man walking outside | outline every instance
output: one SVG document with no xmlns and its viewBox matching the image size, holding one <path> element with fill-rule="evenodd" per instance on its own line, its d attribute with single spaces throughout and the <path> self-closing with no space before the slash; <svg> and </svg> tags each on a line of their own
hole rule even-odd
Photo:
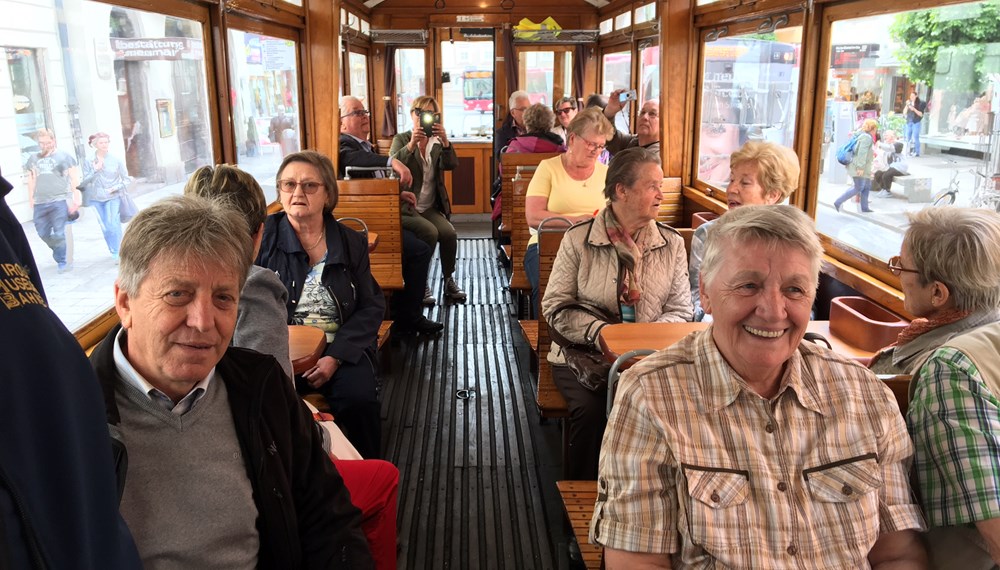
<svg viewBox="0 0 1000 570">
<path fill-rule="evenodd" d="M 59 272 L 63 273 L 72 269 L 72 264 L 67 262 L 67 248 L 66 225 L 70 218 L 76 219 L 82 199 L 81 193 L 77 188 L 79 181 L 79 172 L 75 157 L 56 148 L 55 134 L 49 129 L 38 130 L 36 137 L 41 151 L 29 159 L 26 168 L 29 173 L 27 184 L 29 202 L 33 208 L 33 222 L 37 233 L 51 250 Z"/>
</svg>

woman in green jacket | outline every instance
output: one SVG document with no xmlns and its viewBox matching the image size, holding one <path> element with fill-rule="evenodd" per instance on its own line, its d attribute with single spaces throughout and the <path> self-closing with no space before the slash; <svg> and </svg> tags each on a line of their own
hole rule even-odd
<svg viewBox="0 0 1000 570">
<path fill-rule="evenodd" d="M 868 203 L 868 199 L 872 184 L 871 173 L 874 156 L 874 141 L 878 127 L 877 121 L 873 119 L 866 119 L 863 124 L 855 148 L 854 160 L 845 167 L 853 178 L 854 186 L 838 198 L 833 204 L 838 213 L 842 204 L 856 195 L 860 194 L 860 210 L 863 214 L 872 212 Z"/>
</svg>

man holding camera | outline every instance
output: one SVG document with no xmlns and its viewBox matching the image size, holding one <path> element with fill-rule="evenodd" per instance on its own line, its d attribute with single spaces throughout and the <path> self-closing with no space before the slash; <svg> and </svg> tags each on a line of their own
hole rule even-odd
<svg viewBox="0 0 1000 570">
<path fill-rule="evenodd" d="M 638 116 L 635 136 L 617 130 L 606 146 L 612 156 L 616 153 L 628 148 L 637 146 L 649 149 L 659 154 L 660 144 L 659 103 L 653 99 L 643 103 Z M 636 98 L 636 90 L 619 89 L 614 91 L 610 94 L 608 103 L 604 110 L 605 117 L 613 124 L 615 123 L 615 115 L 623 109 L 628 103 Z"/>
</svg>

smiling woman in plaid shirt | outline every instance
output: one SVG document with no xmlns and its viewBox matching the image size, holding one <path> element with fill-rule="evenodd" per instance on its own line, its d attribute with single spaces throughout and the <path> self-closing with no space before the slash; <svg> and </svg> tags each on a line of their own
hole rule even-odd
<svg viewBox="0 0 1000 570">
<path fill-rule="evenodd" d="M 891 392 L 867 369 L 822 347 L 802 342 L 816 290 L 822 249 L 811 219 L 792 206 L 744 206 L 723 215 L 709 234 L 702 269 L 701 304 L 714 318 L 713 326 L 643 360 L 623 375 L 603 443 L 591 540 L 606 547 L 606 568 L 832 568 L 926 568 L 926 556 L 917 532 L 925 527 L 918 506 L 914 503 L 907 476 L 913 449 Z"/>
<path fill-rule="evenodd" d="M 890 260 L 890 270 L 899 275 L 907 310 L 918 318 L 900 336 L 896 353 L 915 345 L 924 351 L 909 350 L 916 355 L 907 423 L 915 448 L 915 478 L 924 511 L 931 529 L 927 536 L 933 567 L 969 570 L 994 568 L 1000 556 L 1000 335 L 1000 215 L 981 209 L 931 208 L 911 215 L 900 257 Z M 922 333 L 911 341 L 910 328 Z"/>
</svg>

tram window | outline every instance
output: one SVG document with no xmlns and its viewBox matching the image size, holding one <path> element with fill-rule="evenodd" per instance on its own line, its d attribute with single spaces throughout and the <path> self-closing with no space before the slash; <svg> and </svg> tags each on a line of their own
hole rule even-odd
<svg viewBox="0 0 1000 570">
<path fill-rule="evenodd" d="M 238 155 L 237 164 L 252 175 L 261 185 L 269 202 L 277 199 L 275 175 L 284 155 L 300 150 L 301 132 L 298 72 L 296 59 L 297 45 L 293 40 L 244 31 L 230 27 L 228 33 L 229 45 L 244 48 L 229 50 L 230 82 L 233 88 L 232 109 Z"/>
<path fill-rule="evenodd" d="M 614 17 L 615 30 L 622 30 L 631 27 L 631 11 L 626 11 Z"/>
<path fill-rule="evenodd" d="M 643 47 L 639 50 L 640 60 L 640 76 L 641 80 L 639 84 L 639 99 L 643 102 L 650 100 L 660 101 L 660 75 L 659 71 L 660 53 L 659 45 L 651 45 Z"/>
<path fill-rule="evenodd" d="M 6 66 L 0 74 L 0 168 L 15 187 L 6 200 L 25 229 L 52 309 L 70 330 L 75 330 L 108 309 L 117 268 L 115 255 L 120 240 L 119 198 L 92 185 L 80 198 L 88 200 L 75 221 L 68 220 L 71 184 L 79 184 L 86 162 L 89 173 L 97 150 L 108 144 L 103 166 L 120 164 L 130 178 L 111 177 L 95 184 L 120 192 L 125 189 L 140 208 L 168 195 L 179 194 L 188 173 L 213 161 L 212 125 L 203 22 L 208 22 L 208 10 L 185 9 L 187 15 L 201 14 L 201 20 L 182 18 L 84 0 L 67 9 L 60 3 L 32 6 L 29 18 L 15 18 L 0 35 Z M 0 8 L 12 14 L 26 14 L 21 3 L 0 0 Z M 95 147 L 88 146 L 88 137 L 97 133 L 107 134 L 94 138 Z M 29 199 L 29 184 L 34 188 L 33 205 Z M 49 128 L 54 137 L 39 132 Z M 17 302 L 5 296 L 3 303 Z"/>
<path fill-rule="evenodd" d="M 702 67 L 700 109 L 700 128 L 698 132 L 698 179 L 703 182 L 724 189 L 730 177 L 729 156 L 747 140 L 765 140 L 792 147 L 794 140 L 800 67 L 799 56 L 802 27 L 794 26 L 763 35 L 755 32 L 744 35 L 725 36 L 714 41 L 705 41 L 702 46 Z"/>
<path fill-rule="evenodd" d="M 831 53 L 824 86 L 827 93 L 821 144 L 816 217 L 819 232 L 881 261 L 898 254 L 907 222 L 906 213 L 932 206 L 939 196 L 941 203 L 994 209 L 1000 208 L 1000 195 L 996 191 L 1000 135 L 994 114 L 1000 103 L 1000 38 L 997 33 L 997 4 L 978 2 L 923 10 L 833 21 L 831 25 Z M 863 171 L 859 183 L 873 185 L 866 200 L 844 198 L 857 173 L 836 161 L 836 152 L 869 118 L 877 122 L 879 141 L 875 146 L 874 175 Z M 912 91 L 919 97 L 914 106 L 924 114 L 918 123 L 907 107 Z M 894 134 L 900 145 L 889 143 Z M 865 204 L 872 213 L 861 212 Z M 889 192 L 875 193 L 885 187 Z"/>
<path fill-rule="evenodd" d="M 519 52 L 518 57 L 519 88 L 527 92 L 532 103 L 542 103 L 550 105 L 555 101 L 566 95 L 571 94 L 572 52 L 567 50 L 526 51 Z"/>
<path fill-rule="evenodd" d="M 634 20 L 635 24 L 641 24 L 653 20 L 655 17 L 655 2 L 650 3 L 635 9 L 635 15 Z"/>
<path fill-rule="evenodd" d="M 494 104 L 493 62 L 494 58 L 494 45 L 492 41 L 443 41 L 441 45 L 442 72 L 449 73 L 450 81 L 442 84 L 443 98 L 442 119 L 449 135 L 457 138 L 468 137 L 491 137 L 493 128 Z M 412 120 L 408 117 L 402 125 L 412 125 Z"/>
<path fill-rule="evenodd" d="M 368 101 L 368 62 L 366 54 L 357 52 L 352 50 L 349 55 L 349 69 L 350 95 L 356 97 L 364 102 L 366 108 L 370 108 Z"/>
<path fill-rule="evenodd" d="M 412 123 L 409 111 L 415 98 L 427 93 L 427 88 L 425 74 L 425 53 L 423 49 L 401 48 L 395 51 L 395 82 L 397 93 L 397 127 L 400 132 L 408 130 Z"/>
<path fill-rule="evenodd" d="M 613 30 L 613 21 L 610 17 L 600 22 L 599 27 L 599 31 L 600 35 L 610 34 Z"/>
<path fill-rule="evenodd" d="M 603 93 L 608 94 L 617 89 L 632 89 L 632 62 L 630 50 L 621 52 L 605 53 L 603 57 Z M 623 132 L 630 132 L 629 119 L 627 115 L 627 111 L 616 114 L 615 125 L 617 129 Z"/>
</svg>

